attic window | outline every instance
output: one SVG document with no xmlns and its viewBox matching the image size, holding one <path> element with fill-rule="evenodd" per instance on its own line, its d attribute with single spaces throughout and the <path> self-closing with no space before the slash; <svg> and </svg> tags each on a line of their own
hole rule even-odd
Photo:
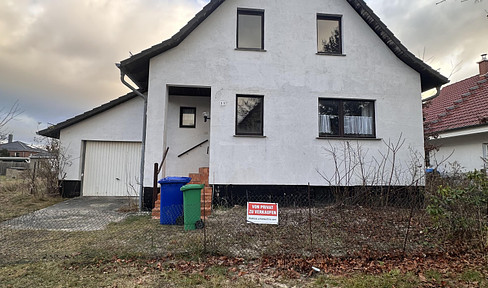
<svg viewBox="0 0 488 288">
<path fill-rule="evenodd" d="M 335 15 L 327 15 L 317 14 L 317 50 L 319 54 L 342 55 L 342 37 L 341 16 Z"/>
<path fill-rule="evenodd" d="M 264 10 L 244 9 L 237 9 L 237 49 L 255 50 L 260 51 L 264 50 Z"/>
</svg>

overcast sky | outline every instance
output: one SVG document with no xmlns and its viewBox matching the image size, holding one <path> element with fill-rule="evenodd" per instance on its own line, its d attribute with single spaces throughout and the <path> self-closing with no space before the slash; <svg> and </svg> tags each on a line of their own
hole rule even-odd
<svg viewBox="0 0 488 288">
<path fill-rule="evenodd" d="M 34 141 L 35 131 L 46 128 L 50 123 L 55 124 L 77 115 L 125 94 L 130 91 L 119 81 L 119 70 L 113 65 L 130 56 L 129 51 L 135 54 L 170 37 L 189 21 L 209 0 L 0 0 L 0 108 L 8 108 L 17 101 L 23 113 L 9 123 L 7 129 L 14 134 L 14 139 L 30 143 Z M 449 0 L 436 6 L 437 0 L 365 0 L 368 4 L 410 51 L 446 76 L 450 75 L 456 64 L 460 69 L 450 77 L 451 81 L 458 81 L 478 73 L 477 61 L 481 59 L 480 55 L 488 52 L 488 20 L 487 16 L 488 0 L 477 3 L 473 1 Z"/>
</svg>

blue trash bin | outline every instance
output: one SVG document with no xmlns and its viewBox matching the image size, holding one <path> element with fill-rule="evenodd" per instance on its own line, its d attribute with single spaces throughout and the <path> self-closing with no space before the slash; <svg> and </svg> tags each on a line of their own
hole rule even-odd
<svg viewBox="0 0 488 288">
<path fill-rule="evenodd" d="M 180 193 L 180 188 L 192 180 L 190 177 L 167 177 L 157 181 L 161 185 L 160 210 L 160 224 L 166 225 L 170 225 L 183 224 L 183 196 L 181 192 Z"/>
</svg>

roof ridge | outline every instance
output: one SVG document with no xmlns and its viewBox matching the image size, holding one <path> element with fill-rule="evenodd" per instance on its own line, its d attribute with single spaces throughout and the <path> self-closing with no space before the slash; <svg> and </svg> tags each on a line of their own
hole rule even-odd
<svg viewBox="0 0 488 288">
<path fill-rule="evenodd" d="M 420 74 L 421 86 L 421 91 L 426 91 L 448 83 L 450 80 L 411 53 L 385 24 L 381 20 L 367 4 L 364 0 L 346 0 L 352 8 L 377 36 L 393 53 L 398 59 Z M 162 42 L 140 52 L 124 60 L 120 61 L 119 69 L 127 75 L 142 91 L 148 90 L 149 66 L 150 59 L 177 46 L 203 22 L 211 14 L 226 0 L 211 0 L 202 10 L 175 34 L 170 38 Z"/>
</svg>

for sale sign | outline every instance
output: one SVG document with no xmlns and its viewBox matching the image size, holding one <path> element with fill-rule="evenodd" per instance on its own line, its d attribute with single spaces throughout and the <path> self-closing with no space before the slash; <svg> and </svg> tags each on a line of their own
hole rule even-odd
<svg viewBox="0 0 488 288">
<path fill-rule="evenodd" d="M 252 202 L 247 202 L 247 223 L 266 224 L 278 224 L 278 203 L 274 203 Z"/>
</svg>

